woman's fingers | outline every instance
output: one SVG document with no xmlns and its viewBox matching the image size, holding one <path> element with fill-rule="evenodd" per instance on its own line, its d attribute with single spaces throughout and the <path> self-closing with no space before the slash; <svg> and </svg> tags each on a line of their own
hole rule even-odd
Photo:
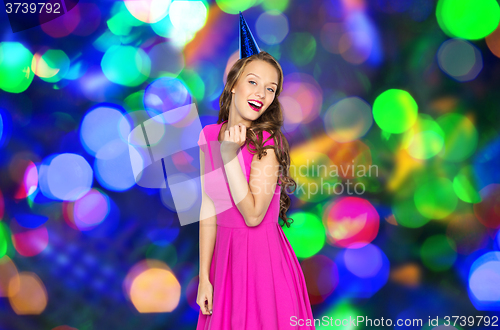
<svg viewBox="0 0 500 330">
<path fill-rule="evenodd" d="M 235 130 L 234 141 L 235 143 L 239 143 L 240 141 L 239 142 L 241 131 L 241 124 L 237 124 L 239 125 L 235 125 Z"/>
<path fill-rule="evenodd" d="M 202 307 L 201 305 L 202 314 L 206 315 L 210 315 L 208 310 L 208 306 L 206 302 L 207 301 L 204 301 Z"/>
<path fill-rule="evenodd" d="M 197 302 L 197 303 L 200 307 L 201 311 L 203 315 L 211 315 L 212 313 L 213 305 L 212 298 L 208 295 L 204 297 L 202 301 Z"/>
<path fill-rule="evenodd" d="M 208 315 L 208 310 L 206 303 L 206 298 L 204 297 L 200 299 L 202 300 L 197 301 L 197 303 L 200 307 L 202 314 L 207 315 Z"/>
<path fill-rule="evenodd" d="M 242 142 L 246 140 L 246 126 L 242 124 L 239 125 L 241 125 L 240 130 L 240 142 Z"/>
<path fill-rule="evenodd" d="M 207 296 L 207 302 L 208 300 L 207 308 L 206 310 L 208 314 L 206 315 L 211 315 L 212 313 L 212 305 L 213 301 L 212 292 L 210 292 Z"/>
<path fill-rule="evenodd" d="M 205 315 L 210 315 L 208 306 L 206 303 L 203 305 L 203 309 L 202 313 Z"/>
<path fill-rule="evenodd" d="M 242 143 L 246 141 L 246 126 L 240 123 L 231 127 L 230 127 L 225 131 L 224 136 L 224 140 L 237 143 L 241 145 Z"/>
<path fill-rule="evenodd" d="M 211 284 L 208 282 L 203 281 L 202 283 L 201 281 L 198 290 L 198 295 L 196 301 L 196 302 L 200 307 L 200 311 L 205 315 L 211 315 L 212 313 L 213 288 Z"/>
<path fill-rule="evenodd" d="M 212 314 L 213 305 L 213 301 L 212 297 L 209 297 L 208 302 L 208 311 L 211 316 Z"/>
<path fill-rule="evenodd" d="M 231 141 L 239 144 L 244 141 L 246 140 L 246 126 L 240 123 L 230 128 L 230 133 Z"/>
</svg>

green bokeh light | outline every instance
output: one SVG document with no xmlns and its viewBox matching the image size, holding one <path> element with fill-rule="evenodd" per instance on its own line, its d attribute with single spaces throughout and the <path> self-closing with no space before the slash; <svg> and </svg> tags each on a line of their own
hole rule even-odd
<svg viewBox="0 0 500 330">
<path fill-rule="evenodd" d="M 133 27 L 143 25 L 144 23 L 133 16 L 129 11 L 123 2 L 117 2 L 113 7 L 111 13 L 113 16 L 107 21 L 107 25 L 110 31 L 114 34 L 120 36 L 124 36 L 128 35 Z"/>
<path fill-rule="evenodd" d="M 145 94 L 144 90 L 140 90 L 129 95 L 124 99 L 124 104 L 123 104 L 125 108 L 128 112 L 136 111 L 145 109 L 144 100 L 144 94 Z"/>
<path fill-rule="evenodd" d="M 218 71 L 216 67 L 213 63 L 207 61 L 203 61 L 203 66 L 198 66 L 195 70 L 197 71 L 205 86 L 205 96 L 207 101 L 211 101 L 219 98 L 222 91 L 222 87 L 219 83 L 219 78 Z"/>
<path fill-rule="evenodd" d="M 473 123 L 466 117 L 460 114 L 454 113 L 450 113 L 442 116 L 437 119 L 437 123 L 441 126 L 445 134 L 445 147 L 439 154 L 441 158 L 451 161 L 459 162 L 464 160 L 471 156 L 476 151 L 478 140 L 478 133 Z"/>
<path fill-rule="evenodd" d="M 184 81 L 190 92 L 193 97 L 200 101 L 204 98 L 205 94 L 205 85 L 203 81 L 200 77 L 194 70 L 185 69 L 180 73 L 180 78 Z"/>
<path fill-rule="evenodd" d="M 136 86 L 144 82 L 149 76 L 151 68 L 151 62 L 147 54 L 142 49 L 129 46 L 111 46 L 106 52 L 102 58 L 101 65 L 104 75 L 111 81 L 115 83 L 127 86 Z"/>
<path fill-rule="evenodd" d="M 441 29 L 450 37 L 457 37 L 465 39 L 474 40 L 484 38 L 496 29 L 500 21 L 500 8 L 496 0 L 439 0 L 436 7 L 436 18 Z"/>
<path fill-rule="evenodd" d="M 398 134 L 406 131 L 415 123 L 418 113 L 418 106 L 414 99 L 407 91 L 396 89 L 389 89 L 378 96 L 375 100 L 372 108 L 374 119 L 378 126 L 384 131 L 391 133 Z"/>
<path fill-rule="evenodd" d="M 178 254 L 176 248 L 173 244 L 169 244 L 164 246 L 160 246 L 155 244 L 150 244 L 147 249 L 145 253 L 146 258 L 160 260 L 166 263 L 171 267 L 173 267 L 177 264 L 178 260 Z"/>
<path fill-rule="evenodd" d="M 8 248 L 8 244 L 10 241 L 10 231 L 6 224 L 5 223 L 0 221 L 0 258 L 4 257 L 7 253 Z"/>
<path fill-rule="evenodd" d="M 416 228 L 421 227 L 427 223 L 430 219 L 423 216 L 418 212 L 412 199 L 407 199 L 409 200 L 397 201 L 393 204 L 392 209 L 394 216 L 396 219 L 397 223 L 405 227 L 412 228 Z"/>
<path fill-rule="evenodd" d="M 216 0 L 215 2 L 223 12 L 230 14 L 239 14 L 239 11 L 243 12 L 248 9 L 258 4 L 259 1 L 253 0 Z"/>
<path fill-rule="evenodd" d="M 56 74 L 51 77 L 39 77 L 44 81 L 52 83 L 56 83 L 65 77 L 68 72 L 70 64 L 70 60 L 64 51 L 51 49 L 48 50 L 42 55 L 41 60 L 45 61 L 45 62 L 49 68 L 59 70 Z"/>
<path fill-rule="evenodd" d="M 413 41 L 413 48 L 412 52 L 408 56 L 408 64 L 411 71 L 416 73 L 424 71 L 430 65 L 435 61 L 436 51 L 442 41 L 442 36 L 437 35 L 427 35 L 423 38 L 417 39 Z"/>
<path fill-rule="evenodd" d="M 458 203 L 458 199 L 454 191 L 452 182 L 446 178 L 437 177 L 427 181 L 417 188 L 414 197 L 416 207 L 420 214 L 430 219 L 443 219 L 454 211 Z"/>
<path fill-rule="evenodd" d="M 102 52 L 106 52 L 108 48 L 114 45 L 119 45 L 121 44 L 120 37 L 116 35 L 109 31 L 106 31 L 94 41 L 92 45 L 98 50 Z"/>
<path fill-rule="evenodd" d="M 119 13 L 115 15 L 107 21 L 107 25 L 110 31 L 114 34 L 120 36 L 128 35 L 130 32 L 132 28 L 132 26 L 126 23 L 126 13 L 122 12 Z"/>
<path fill-rule="evenodd" d="M 425 266 L 432 270 L 437 271 L 443 271 L 448 269 L 452 266 L 455 261 L 457 257 L 456 249 L 456 245 L 454 241 L 442 234 L 438 234 L 430 237 L 425 240 L 421 247 L 420 252 L 421 259 Z"/>
<path fill-rule="evenodd" d="M 319 218 L 313 214 L 304 212 L 299 212 L 288 216 L 294 220 L 290 228 L 283 226 L 283 230 L 298 258 L 307 258 L 313 256 L 321 250 L 325 243 L 326 237 L 323 225 Z"/>
<path fill-rule="evenodd" d="M 289 37 L 289 42 L 291 42 L 290 51 L 289 55 L 294 63 L 297 65 L 305 65 L 311 62 L 315 55 L 317 46 L 317 43 L 314 37 L 310 33 L 302 32 L 297 32 L 295 33 L 291 33 Z"/>
<path fill-rule="evenodd" d="M 289 4 L 289 0 L 267 0 L 262 3 L 262 7 L 265 11 L 276 10 L 278 11 L 283 12 L 288 8 Z"/>
<path fill-rule="evenodd" d="M 118 1 L 120 2 L 115 2 L 111 10 L 111 15 L 115 15 L 119 13 L 123 13 L 123 16 L 120 16 L 122 21 L 126 24 L 133 26 L 140 26 L 146 23 L 142 21 L 133 16 L 127 8 L 127 7 L 123 1 Z"/>
<path fill-rule="evenodd" d="M 409 130 L 405 134 L 405 143 L 407 146 L 408 153 L 415 159 L 428 159 L 439 153 L 443 149 L 445 135 L 440 126 L 427 114 L 419 114 L 416 124 Z"/>
<path fill-rule="evenodd" d="M 278 61 L 281 59 L 282 53 L 282 49 L 281 44 L 276 44 L 274 45 L 266 45 L 266 48 L 262 50 L 264 50 L 270 54 Z"/>
<path fill-rule="evenodd" d="M 480 195 L 476 187 L 476 178 L 473 167 L 469 165 L 461 169 L 459 173 L 455 177 L 453 181 L 453 187 L 456 194 L 462 201 L 469 203 L 478 203 L 482 200 Z"/>
<path fill-rule="evenodd" d="M 353 305 L 347 300 L 341 300 L 321 314 L 328 318 L 328 323 L 322 322 L 318 327 L 317 325 L 316 330 L 336 329 L 341 330 L 352 330 L 358 328 L 355 326 L 353 326 L 351 322 L 347 322 L 350 318 L 355 319 L 360 315 L 365 315 L 353 307 Z M 343 325 L 341 323 L 345 318 L 346 320 Z M 333 320 L 329 320 L 331 316 Z M 335 320 L 338 320 L 336 325 Z"/>
<path fill-rule="evenodd" d="M 17 42 L 2 42 L 0 45 L 0 89 L 12 93 L 22 93 L 28 88 L 33 80 L 34 76 L 31 66 L 33 55 L 30 51 L 21 44 Z"/>
</svg>

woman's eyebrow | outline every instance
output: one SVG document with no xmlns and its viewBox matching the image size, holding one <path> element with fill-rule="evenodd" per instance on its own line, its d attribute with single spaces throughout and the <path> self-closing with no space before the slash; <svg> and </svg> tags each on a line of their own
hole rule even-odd
<svg viewBox="0 0 500 330">
<path fill-rule="evenodd" d="M 252 73 L 248 73 L 247 76 L 250 75 L 254 75 L 260 79 L 262 78 L 256 74 Z M 270 83 L 272 84 L 276 84 L 274 85 L 278 86 L 277 83 L 273 82 Z"/>
</svg>

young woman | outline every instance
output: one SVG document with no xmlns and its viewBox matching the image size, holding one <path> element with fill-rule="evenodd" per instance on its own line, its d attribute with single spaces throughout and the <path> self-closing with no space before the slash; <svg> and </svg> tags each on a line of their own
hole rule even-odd
<svg viewBox="0 0 500 330">
<path fill-rule="evenodd" d="M 290 160 L 288 143 L 280 129 L 283 122 L 282 110 L 278 98 L 283 86 L 283 72 L 278 62 L 269 53 L 261 52 L 239 59 L 230 70 L 220 101 L 220 109 L 218 123 L 204 127 L 199 139 L 202 189 L 202 205 L 200 215 L 200 266 L 197 302 L 200 308 L 197 330 L 202 330 L 315 329 L 314 326 L 299 326 L 298 320 L 313 319 L 304 276 L 296 256 L 279 223 L 280 217 L 289 228 L 292 219 L 287 218 L 286 213 L 290 205 L 290 198 L 286 193 L 288 187 L 297 184 L 289 175 Z"/>
</svg>

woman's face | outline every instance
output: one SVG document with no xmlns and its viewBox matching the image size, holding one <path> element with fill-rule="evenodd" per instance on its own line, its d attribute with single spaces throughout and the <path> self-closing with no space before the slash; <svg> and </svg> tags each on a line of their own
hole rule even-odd
<svg viewBox="0 0 500 330">
<path fill-rule="evenodd" d="M 247 64 L 242 74 L 232 90 L 232 102 L 231 106 L 235 105 L 235 109 L 241 118 L 251 121 L 255 120 L 261 116 L 271 104 L 274 100 L 277 89 L 278 77 L 278 73 L 274 66 L 262 60 L 254 60 Z"/>
</svg>

